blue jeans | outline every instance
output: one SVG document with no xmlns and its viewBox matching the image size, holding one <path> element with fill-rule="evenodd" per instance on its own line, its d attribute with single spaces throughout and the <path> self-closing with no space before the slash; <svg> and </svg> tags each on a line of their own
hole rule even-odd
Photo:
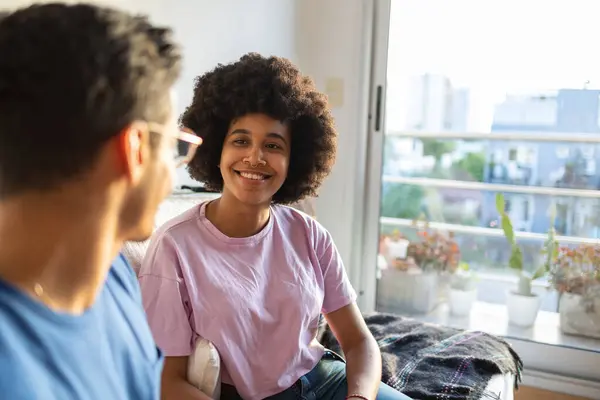
<svg viewBox="0 0 600 400">
<path fill-rule="evenodd" d="M 347 395 L 346 365 L 344 361 L 334 353 L 326 351 L 323 357 L 316 367 L 297 381 L 293 386 L 282 392 L 268 398 L 268 400 L 344 400 Z M 376 400 L 411 400 L 409 397 L 397 391 L 385 384 L 381 382 Z M 232 386 L 223 385 L 221 400 L 241 399 Z"/>
</svg>

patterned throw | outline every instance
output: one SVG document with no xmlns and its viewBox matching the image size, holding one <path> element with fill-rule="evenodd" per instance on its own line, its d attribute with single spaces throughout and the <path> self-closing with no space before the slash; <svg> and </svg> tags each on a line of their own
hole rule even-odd
<svg viewBox="0 0 600 400">
<path fill-rule="evenodd" d="M 510 374 L 515 376 L 515 389 L 521 381 L 522 361 L 509 344 L 497 337 L 481 332 L 466 331 L 424 323 L 390 314 L 373 314 L 364 316 L 367 324 L 379 344 L 383 360 L 383 378 L 384 382 L 414 399 L 427 400 L 500 400 L 499 394 L 486 391 L 486 387 L 494 374 Z M 320 342 L 326 347 L 337 352 L 342 352 L 330 329 L 325 326 L 320 332 Z"/>
</svg>

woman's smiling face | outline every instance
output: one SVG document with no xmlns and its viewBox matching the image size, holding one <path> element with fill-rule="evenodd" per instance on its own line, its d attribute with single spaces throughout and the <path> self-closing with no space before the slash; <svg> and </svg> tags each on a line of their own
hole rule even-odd
<svg viewBox="0 0 600 400">
<path fill-rule="evenodd" d="M 272 197 L 282 186 L 287 176 L 290 156 L 291 137 L 288 125 L 263 114 L 248 114 L 235 120 L 231 123 L 223 144 L 220 162 L 220 168 L 224 183 L 223 194 L 231 194 L 244 204 L 253 205 L 270 204 Z"/>
</svg>

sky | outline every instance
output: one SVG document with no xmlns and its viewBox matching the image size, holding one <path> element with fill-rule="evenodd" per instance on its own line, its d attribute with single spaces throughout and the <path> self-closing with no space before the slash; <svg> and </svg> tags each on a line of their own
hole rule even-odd
<svg viewBox="0 0 600 400">
<path fill-rule="evenodd" d="M 507 93 L 528 93 L 566 88 L 582 88 L 587 80 L 589 88 L 600 88 L 600 31 L 597 20 L 600 9 L 600 0 L 392 0 L 388 57 L 388 99 L 402 103 L 407 95 L 407 83 L 410 78 L 427 73 L 447 75 L 455 87 L 466 87 L 470 89 L 474 107 L 470 129 L 489 130 L 489 124 L 494 105 L 502 100 Z M 394 117 L 393 125 L 401 124 L 403 117 Z"/>
</svg>

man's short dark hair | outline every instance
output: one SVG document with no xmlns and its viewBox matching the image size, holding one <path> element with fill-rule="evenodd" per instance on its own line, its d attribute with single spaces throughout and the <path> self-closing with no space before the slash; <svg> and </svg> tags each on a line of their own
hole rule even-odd
<svg viewBox="0 0 600 400">
<path fill-rule="evenodd" d="M 54 3 L 32 6 L 12 12 L 0 19 L 0 199 L 31 190 L 48 190 L 88 170 L 97 157 L 101 146 L 137 119 L 163 123 L 171 113 L 169 91 L 179 75 L 181 66 L 180 47 L 173 42 L 170 30 L 151 25 L 145 17 L 131 15 L 112 9 L 83 4 L 71 5 Z"/>
</svg>

